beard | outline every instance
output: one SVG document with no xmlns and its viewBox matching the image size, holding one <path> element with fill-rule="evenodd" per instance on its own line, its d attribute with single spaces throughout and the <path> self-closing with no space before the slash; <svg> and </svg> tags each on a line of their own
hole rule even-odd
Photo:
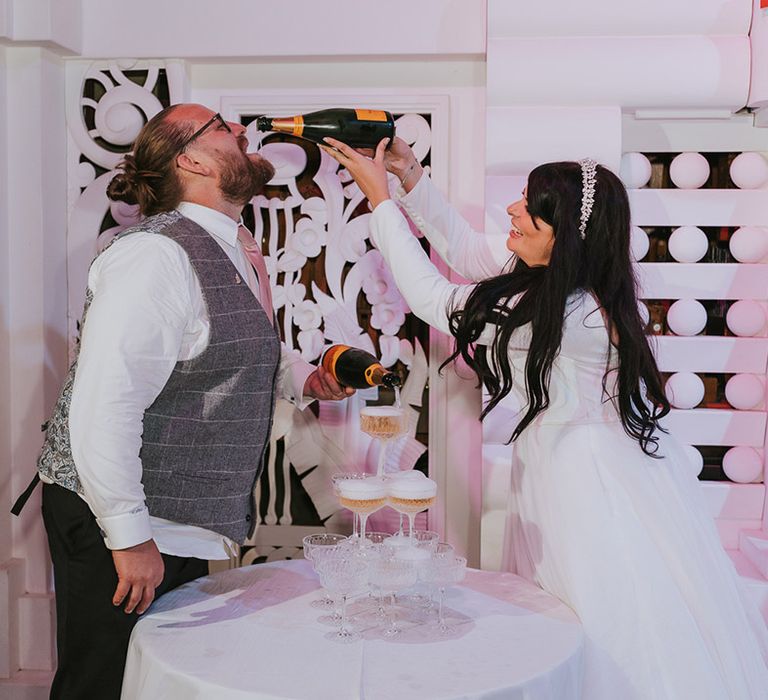
<svg viewBox="0 0 768 700">
<path fill-rule="evenodd" d="M 221 167 L 219 185 L 222 194 L 226 200 L 239 206 L 244 206 L 254 197 L 262 192 L 265 186 L 275 174 L 275 169 L 272 164 L 259 154 L 246 155 L 244 152 L 219 155 Z"/>
</svg>

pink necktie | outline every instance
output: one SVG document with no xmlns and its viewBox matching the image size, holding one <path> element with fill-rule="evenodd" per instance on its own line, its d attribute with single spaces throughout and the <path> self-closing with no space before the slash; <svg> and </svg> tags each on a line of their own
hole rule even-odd
<svg viewBox="0 0 768 700">
<path fill-rule="evenodd" d="M 247 260 L 252 265 L 252 269 L 249 269 L 249 273 L 255 270 L 257 278 L 258 288 L 259 292 L 258 297 L 271 323 L 273 320 L 273 311 L 271 290 L 269 278 L 264 258 L 259 247 L 250 233 L 242 224 L 238 228 L 238 239 L 242 247 Z"/>
</svg>

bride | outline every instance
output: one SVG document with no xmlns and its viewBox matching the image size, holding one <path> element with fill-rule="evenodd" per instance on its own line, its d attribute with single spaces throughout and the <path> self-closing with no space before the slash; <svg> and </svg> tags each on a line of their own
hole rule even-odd
<svg viewBox="0 0 768 700">
<path fill-rule="evenodd" d="M 506 209 L 512 221 L 505 251 L 493 237 L 479 236 L 452 210 L 421 170 L 409 147 L 397 138 L 388 152 L 383 140 L 372 159 L 329 137 L 323 149 L 351 173 L 372 206 L 371 238 L 389 264 L 399 288 L 416 316 L 455 338 L 454 359 L 462 357 L 477 374 L 490 397 L 481 418 L 509 394 L 524 406 L 509 433 L 515 443 L 506 546 L 509 565 L 572 607 L 580 617 L 586 637 L 583 697 L 587 700 L 764 700 L 768 695 L 768 634 L 757 610 L 748 601 L 705 510 L 685 452 L 659 422 L 670 409 L 639 313 L 629 248 L 630 211 L 626 191 L 616 176 L 593 161 L 549 163 L 533 169 L 521 198 Z M 388 191 L 387 168 L 399 176 L 406 193 L 403 204 L 437 250 L 461 273 L 479 282 L 467 285 L 451 284 L 433 267 Z M 513 265 L 501 271 L 511 252 Z"/>
</svg>

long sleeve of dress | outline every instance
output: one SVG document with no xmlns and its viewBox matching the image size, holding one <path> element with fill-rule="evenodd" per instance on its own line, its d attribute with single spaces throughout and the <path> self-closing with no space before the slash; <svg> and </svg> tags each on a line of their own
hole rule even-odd
<svg viewBox="0 0 768 700">
<path fill-rule="evenodd" d="M 500 274 L 512 258 L 512 254 L 506 247 L 507 236 L 500 234 L 482 234 L 475 231 L 470 225 L 448 202 L 428 176 L 422 175 L 415 187 L 407 195 L 400 189 L 396 196 L 412 221 L 426 237 L 430 244 L 454 271 L 469 280 L 478 281 Z"/>
<path fill-rule="evenodd" d="M 449 282 L 437 269 L 429 259 L 418 241 L 412 234 L 406 219 L 392 200 L 386 200 L 375 208 L 370 221 L 371 238 L 389 265 L 397 285 L 411 309 L 420 319 L 449 335 L 449 312 L 455 307 L 460 307 L 472 289 L 472 285 L 460 285 Z"/>
</svg>

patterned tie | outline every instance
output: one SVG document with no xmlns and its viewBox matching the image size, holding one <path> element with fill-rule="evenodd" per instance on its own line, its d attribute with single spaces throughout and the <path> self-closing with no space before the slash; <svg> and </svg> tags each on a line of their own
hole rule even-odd
<svg viewBox="0 0 768 700">
<path fill-rule="evenodd" d="M 238 228 L 238 239 L 242 247 L 247 260 L 250 264 L 249 269 L 249 278 L 255 269 L 259 293 L 258 297 L 271 323 L 273 323 L 273 317 L 274 313 L 273 309 L 270 283 L 265 261 L 260 248 L 248 230 L 242 224 Z M 250 288 L 254 289 L 252 283 Z"/>
</svg>

